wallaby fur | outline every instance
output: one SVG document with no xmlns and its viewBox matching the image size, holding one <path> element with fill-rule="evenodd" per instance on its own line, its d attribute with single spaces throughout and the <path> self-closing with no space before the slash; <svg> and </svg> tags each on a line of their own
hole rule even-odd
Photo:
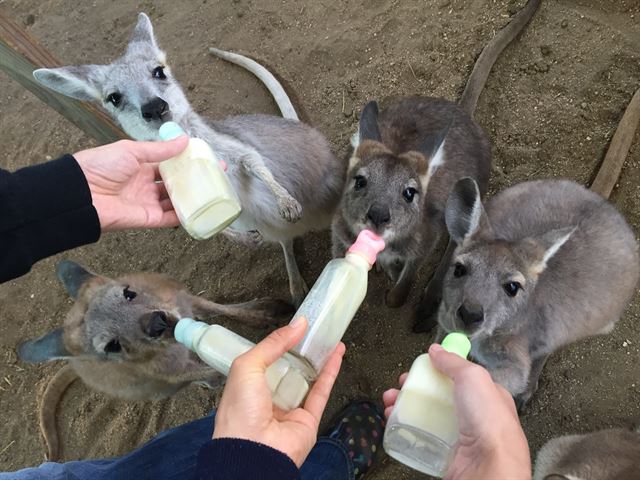
<svg viewBox="0 0 640 480">
<path fill-rule="evenodd" d="M 640 433 L 622 429 L 609 429 L 582 435 L 570 435 L 555 438 L 546 443 L 538 453 L 535 465 L 533 480 L 637 480 L 640 476 Z"/>
<path fill-rule="evenodd" d="M 448 231 L 456 246 L 450 266 L 445 274 L 442 300 L 438 313 L 439 333 L 437 342 L 448 332 L 461 331 L 469 335 L 472 345 L 471 355 L 490 372 L 494 380 L 502 385 L 515 397 L 519 407 L 523 407 L 536 390 L 539 376 L 549 355 L 563 346 L 586 337 L 610 332 L 636 291 L 640 270 L 638 244 L 632 231 L 623 217 L 607 200 L 570 180 L 540 180 L 515 185 L 496 195 L 483 207 L 478 186 L 471 178 L 465 178 L 457 183 L 448 200 L 445 214 Z"/>
<path fill-rule="evenodd" d="M 183 317 L 206 318 L 222 315 L 251 326 L 264 326 L 275 321 L 277 317 L 292 313 L 292 307 L 284 302 L 267 298 L 237 305 L 221 305 L 190 294 L 183 285 L 162 275 L 151 273 L 137 273 L 124 275 L 114 280 L 90 272 L 74 262 L 64 261 L 57 266 L 57 275 L 75 301 L 62 326 L 36 339 L 22 343 L 18 349 L 19 358 L 28 362 L 42 362 L 61 359 L 68 362 L 50 382 L 45 391 L 40 408 L 40 423 L 47 447 L 49 460 L 54 461 L 60 456 L 55 425 L 55 411 L 60 398 L 70 383 L 78 376 L 89 387 L 115 397 L 130 400 L 158 400 L 172 395 L 194 381 L 217 387 L 223 383 L 224 377 L 198 359 L 198 357 L 173 339 L 173 330 L 178 320 Z"/>
<path fill-rule="evenodd" d="M 354 136 L 345 189 L 332 224 L 333 256 L 341 256 L 362 229 L 368 228 L 383 236 L 387 246 L 378 258 L 378 265 L 395 284 L 386 294 L 386 304 L 391 307 L 402 306 L 408 297 L 418 269 L 423 260 L 429 257 L 447 237 L 444 214 L 446 200 L 455 182 L 464 177 L 475 178 L 482 192 L 486 191 L 491 167 L 491 145 L 485 133 L 472 117 L 478 96 L 498 55 L 527 23 L 537 9 L 540 0 L 530 0 L 523 10 L 512 21 L 485 49 L 469 80 L 460 105 L 447 100 L 427 97 L 414 97 L 392 102 L 379 113 L 376 101 L 368 103 L 361 113 L 358 134 Z M 422 311 L 432 310 L 420 316 L 417 329 L 425 329 L 423 318 L 435 313 L 440 294 L 440 279 L 437 272 L 422 301 Z"/>
<path fill-rule="evenodd" d="M 242 214 L 225 232 L 230 238 L 250 244 L 259 244 L 263 241 L 280 243 L 284 252 L 292 297 L 296 304 L 300 304 L 308 290 L 298 269 L 293 250 L 293 239 L 309 231 L 328 228 L 341 194 L 347 162 L 334 157 L 325 138 L 316 130 L 294 119 L 263 115 L 243 115 L 209 122 L 195 113 L 167 64 L 165 54 L 157 45 L 149 17 L 141 13 L 125 54 L 108 65 L 88 65 L 36 70 L 33 75 L 45 86 L 71 97 L 100 103 L 132 138 L 139 140 L 157 140 L 160 125 L 169 120 L 177 122 L 190 136 L 204 139 L 217 155 L 229 165 L 227 173 L 242 205 Z M 266 70 L 260 72 L 253 70 L 272 90 L 281 92 L 277 99 L 283 112 L 294 110 L 280 85 Z"/>
</svg>

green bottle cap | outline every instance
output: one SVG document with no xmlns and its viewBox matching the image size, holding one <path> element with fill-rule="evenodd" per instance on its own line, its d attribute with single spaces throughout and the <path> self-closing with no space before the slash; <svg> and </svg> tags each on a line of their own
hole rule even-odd
<svg viewBox="0 0 640 480">
<path fill-rule="evenodd" d="M 466 359 L 471 349 L 471 343 L 466 335 L 462 333 L 454 332 L 448 334 L 444 339 L 441 344 L 441 345 L 446 351 L 454 353 Z"/>
<path fill-rule="evenodd" d="M 162 124 L 159 130 L 159 135 L 160 139 L 164 141 L 168 141 L 178 137 L 185 134 L 184 130 L 180 126 L 179 124 L 169 121 L 171 122 L 166 122 Z"/>
</svg>

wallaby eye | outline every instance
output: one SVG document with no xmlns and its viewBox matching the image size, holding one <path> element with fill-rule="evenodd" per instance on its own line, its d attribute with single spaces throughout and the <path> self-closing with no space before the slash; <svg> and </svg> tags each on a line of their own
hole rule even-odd
<svg viewBox="0 0 640 480">
<path fill-rule="evenodd" d="M 520 283 L 516 282 L 511 282 L 504 284 L 503 287 L 506 293 L 511 297 L 515 297 L 519 290 L 522 288 Z"/>
<path fill-rule="evenodd" d="M 153 70 L 152 74 L 153 78 L 164 80 L 166 79 L 166 76 L 164 72 L 164 67 L 160 66 L 158 66 Z"/>
<path fill-rule="evenodd" d="M 413 200 L 415 195 L 416 195 L 417 191 L 415 188 L 409 187 L 410 188 L 406 188 L 403 192 L 403 196 L 407 203 L 412 203 Z"/>
<path fill-rule="evenodd" d="M 129 289 L 128 285 L 127 287 L 124 288 L 123 293 L 124 296 L 127 301 L 131 301 L 137 297 L 137 293 Z"/>
<path fill-rule="evenodd" d="M 356 191 L 360 190 L 366 187 L 367 183 L 367 182 L 366 178 L 360 175 L 358 175 L 354 177 L 355 183 L 354 187 Z"/>
<path fill-rule="evenodd" d="M 121 351 L 122 349 L 121 345 L 119 341 L 114 339 L 107 343 L 104 348 L 104 352 L 107 353 L 117 353 Z"/>
<path fill-rule="evenodd" d="M 467 271 L 466 267 L 462 264 L 458 262 L 458 263 L 455 264 L 453 273 L 455 278 L 459 278 L 463 276 L 467 273 Z"/>
<path fill-rule="evenodd" d="M 106 101 L 112 104 L 114 105 L 112 106 L 118 107 L 120 104 L 122 100 L 122 95 L 119 93 L 116 92 L 109 94 L 106 99 Z"/>
</svg>

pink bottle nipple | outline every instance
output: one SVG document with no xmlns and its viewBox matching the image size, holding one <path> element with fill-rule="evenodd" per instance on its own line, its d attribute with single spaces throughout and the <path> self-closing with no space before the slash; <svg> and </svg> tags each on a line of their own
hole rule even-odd
<svg viewBox="0 0 640 480">
<path fill-rule="evenodd" d="M 363 230 L 358 236 L 354 244 L 349 249 L 347 253 L 355 253 L 360 255 L 367 260 L 370 266 L 373 266 L 379 253 L 385 249 L 385 242 L 380 236 L 369 230 Z"/>
</svg>

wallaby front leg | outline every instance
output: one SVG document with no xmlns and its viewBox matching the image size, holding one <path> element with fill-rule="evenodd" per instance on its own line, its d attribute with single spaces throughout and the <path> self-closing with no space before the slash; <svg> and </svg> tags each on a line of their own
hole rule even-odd
<svg viewBox="0 0 640 480">
<path fill-rule="evenodd" d="M 517 398 L 527 389 L 532 363 L 527 343 L 523 338 L 516 336 L 509 336 L 497 335 L 481 342 L 478 347 L 477 359 L 490 373 L 494 381 L 504 387 L 513 396 Z"/>
<path fill-rule="evenodd" d="M 281 185 L 276 181 L 269 169 L 265 165 L 262 157 L 258 152 L 243 154 L 240 159 L 240 164 L 247 172 L 263 181 L 271 191 L 277 200 L 280 215 L 286 220 L 290 222 L 296 222 L 301 218 L 302 212 L 302 208 L 299 202 Z"/>
<path fill-rule="evenodd" d="M 293 303 L 297 307 L 299 307 L 308 292 L 308 288 L 303 278 L 300 273 L 295 257 L 293 245 L 293 240 L 288 240 L 281 243 L 285 259 L 286 267 L 289 280 L 291 294 Z"/>
<path fill-rule="evenodd" d="M 386 305 L 392 308 L 396 308 L 401 306 L 405 303 L 415 279 L 415 275 L 417 271 L 417 262 L 413 259 L 408 259 L 405 263 L 400 273 L 400 275 L 396 283 L 392 289 L 387 292 L 386 297 Z"/>
</svg>

